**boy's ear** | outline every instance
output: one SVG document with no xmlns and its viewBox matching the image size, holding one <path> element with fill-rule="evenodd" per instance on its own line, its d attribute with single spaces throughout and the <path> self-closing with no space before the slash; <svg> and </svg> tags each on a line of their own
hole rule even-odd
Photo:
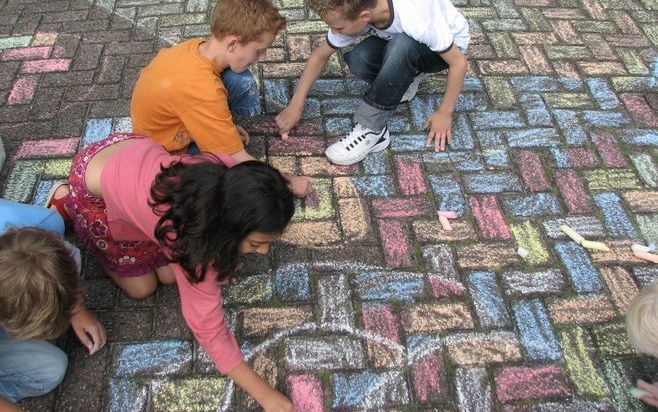
<svg viewBox="0 0 658 412">
<path fill-rule="evenodd" d="M 368 23 L 371 21 L 372 15 L 371 11 L 368 9 L 361 11 L 358 17 L 358 19 L 366 23 Z"/>
<path fill-rule="evenodd" d="M 240 44 L 238 36 L 233 35 L 229 35 L 225 37 L 226 45 L 228 51 L 231 52 L 235 51 L 236 47 Z"/>
</svg>

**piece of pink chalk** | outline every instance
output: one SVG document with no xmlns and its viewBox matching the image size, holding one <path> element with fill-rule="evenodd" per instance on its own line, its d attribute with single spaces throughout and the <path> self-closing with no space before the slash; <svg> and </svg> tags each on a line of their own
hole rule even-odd
<svg viewBox="0 0 658 412">
<path fill-rule="evenodd" d="M 285 133 L 281 133 L 281 139 L 284 140 L 288 140 L 289 138 L 289 132 L 283 132 Z"/>
<path fill-rule="evenodd" d="M 436 213 L 440 216 L 443 216 L 450 219 L 456 219 L 457 217 L 457 216 L 456 212 L 452 211 L 439 211 Z"/>
<path fill-rule="evenodd" d="M 452 228 L 450 223 L 447 217 L 440 214 L 438 218 L 440 223 L 444 230 L 448 231 L 452 231 Z"/>
</svg>

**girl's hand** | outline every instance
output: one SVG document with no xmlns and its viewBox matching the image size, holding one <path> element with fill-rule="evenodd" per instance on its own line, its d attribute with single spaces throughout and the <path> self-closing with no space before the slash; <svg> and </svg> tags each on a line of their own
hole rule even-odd
<svg viewBox="0 0 658 412">
<path fill-rule="evenodd" d="M 639 379 L 637 382 L 637 386 L 638 388 L 648 392 L 651 396 L 644 396 L 639 399 L 649 405 L 656 407 L 658 407 L 658 381 L 651 384 Z"/>
<path fill-rule="evenodd" d="M 71 318 L 71 325 L 78 338 L 81 342 L 89 351 L 90 355 L 92 355 L 99 351 L 106 343 L 106 332 L 103 326 L 94 315 L 89 312 L 86 308 L 82 307 L 75 310 Z M 91 337 L 91 339 L 87 335 L 88 333 Z"/>
<path fill-rule="evenodd" d="M 250 141 L 250 137 L 248 133 L 245 129 L 238 125 L 236 125 L 236 128 L 240 136 L 244 146 L 246 146 L 248 145 Z"/>
<path fill-rule="evenodd" d="M 277 115 L 275 119 L 281 133 L 289 132 L 299 121 L 301 117 L 303 111 L 303 107 L 299 107 L 289 104 L 286 108 Z"/>
<path fill-rule="evenodd" d="M 451 139 L 451 132 L 452 114 L 439 109 L 430 115 L 424 124 L 423 128 L 425 129 L 430 128 L 429 132 L 427 136 L 426 147 L 434 146 L 434 150 L 437 152 L 445 150 L 446 143 L 450 143 Z"/>
<path fill-rule="evenodd" d="M 313 179 L 309 177 L 303 176 L 290 176 L 288 180 L 291 189 L 293 193 L 296 197 L 301 198 L 305 197 L 311 193 L 313 189 L 312 185 Z"/>
<path fill-rule="evenodd" d="M 270 394 L 265 397 L 261 405 L 265 412 L 294 412 L 295 410 L 292 403 L 289 399 L 279 392 L 273 389 Z"/>
</svg>

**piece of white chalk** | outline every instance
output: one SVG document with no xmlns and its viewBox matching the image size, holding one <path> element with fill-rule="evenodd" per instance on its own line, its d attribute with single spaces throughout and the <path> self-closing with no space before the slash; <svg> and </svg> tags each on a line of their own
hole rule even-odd
<svg viewBox="0 0 658 412">
<path fill-rule="evenodd" d="M 443 216 L 450 219 L 456 219 L 457 217 L 457 213 L 453 211 L 443 211 L 441 210 L 436 213 L 440 216 Z"/>
<path fill-rule="evenodd" d="M 439 215 L 438 219 L 441 224 L 442 228 L 447 231 L 452 231 L 452 227 L 447 217 L 440 215 Z"/>
<path fill-rule="evenodd" d="M 600 242 L 585 240 L 579 243 L 584 247 L 591 250 L 604 251 L 610 251 L 610 249 L 604 243 Z"/>
<path fill-rule="evenodd" d="M 632 244 L 631 247 L 632 251 L 650 252 L 651 251 L 649 247 L 639 244 Z"/>
<path fill-rule="evenodd" d="M 648 392 L 644 390 L 640 389 L 636 387 L 632 387 L 629 392 L 632 397 L 635 398 L 639 399 L 645 396 L 651 397 L 652 395 Z"/>
<path fill-rule="evenodd" d="M 641 251 L 633 251 L 633 254 L 637 257 L 644 259 L 653 263 L 658 263 L 658 255 L 647 252 Z"/>
<path fill-rule="evenodd" d="M 656 250 L 656 245 L 654 243 L 650 243 L 647 247 L 649 248 L 649 252 L 655 252 Z"/>
<path fill-rule="evenodd" d="M 517 250 L 517 254 L 524 259 L 528 257 L 529 253 L 529 252 L 527 249 L 520 247 Z"/>
<path fill-rule="evenodd" d="M 583 237 L 568 226 L 566 225 L 562 225 L 558 228 L 562 231 L 569 237 L 574 241 L 579 244 L 580 244 L 586 239 Z"/>
</svg>

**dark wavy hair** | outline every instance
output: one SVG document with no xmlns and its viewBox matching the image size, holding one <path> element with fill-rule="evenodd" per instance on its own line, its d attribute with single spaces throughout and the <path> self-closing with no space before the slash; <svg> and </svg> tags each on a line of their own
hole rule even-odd
<svg viewBox="0 0 658 412">
<path fill-rule="evenodd" d="M 160 245 L 171 250 L 171 261 L 181 265 L 192 283 L 203 281 L 209 269 L 215 269 L 219 275 L 218 281 L 232 275 L 239 261 L 239 243 L 251 233 L 279 234 L 286 228 L 294 212 L 294 199 L 287 182 L 278 170 L 260 161 L 249 161 L 241 163 L 229 169 L 212 155 L 203 155 L 192 161 L 178 162 L 166 167 L 162 167 L 151 188 L 152 201 L 150 205 L 160 218 L 154 232 Z"/>
</svg>

